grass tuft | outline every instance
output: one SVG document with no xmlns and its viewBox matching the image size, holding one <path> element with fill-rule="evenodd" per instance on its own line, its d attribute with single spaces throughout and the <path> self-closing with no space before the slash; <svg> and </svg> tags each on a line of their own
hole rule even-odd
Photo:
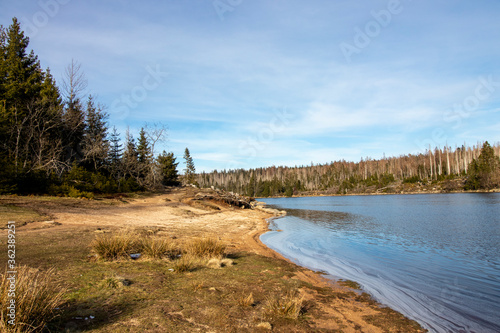
<svg viewBox="0 0 500 333">
<path fill-rule="evenodd" d="M 241 296 L 241 297 L 237 299 L 238 305 L 243 306 L 241 307 L 246 307 L 255 305 L 255 302 L 252 291 L 248 296 Z"/>
<path fill-rule="evenodd" d="M 176 273 L 180 273 L 189 272 L 193 271 L 200 267 L 201 265 L 199 258 L 197 258 L 187 255 L 189 256 L 183 256 L 173 262 L 173 266 L 172 267 Z"/>
<path fill-rule="evenodd" d="M 186 245 L 186 252 L 194 256 L 202 258 L 222 258 L 226 249 L 226 245 L 219 240 L 214 238 L 204 237 L 206 238 L 198 238 L 194 239 Z"/>
<path fill-rule="evenodd" d="M 303 311 L 303 297 L 298 296 L 296 292 L 289 292 L 283 296 L 276 295 L 269 297 L 266 301 L 263 306 L 263 313 L 265 317 L 272 318 L 283 318 L 297 320 Z"/>
<path fill-rule="evenodd" d="M 15 283 L 15 326 L 8 323 L 10 319 L 7 312 L 3 308 L 0 312 L 0 331 L 9 333 L 26 332 L 34 332 L 41 331 L 47 322 L 53 319 L 57 316 L 55 309 L 59 307 L 63 302 L 63 297 L 64 289 L 55 283 L 52 278 L 54 271 L 53 269 L 43 272 L 26 266 L 21 266 L 16 269 L 17 273 Z M 9 280 L 10 274 L 5 273 L 0 276 L 0 304 L 3 304 L 6 308 L 12 298 L 9 296 L 11 280 Z"/>
<path fill-rule="evenodd" d="M 100 259 L 109 260 L 115 260 L 121 257 L 126 256 L 131 250 L 134 246 L 136 242 L 135 237 L 130 235 L 124 234 L 113 235 L 107 234 L 102 234 L 104 235 L 97 236 L 91 244 L 91 248 Z"/>
<path fill-rule="evenodd" d="M 167 239 L 163 238 L 153 237 L 147 237 L 142 239 L 140 244 L 141 252 L 145 255 L 155 259 L 161 259 L 165 257 L 172 259 L 176 257 L 180 252 L 176 246 L 176 244 Z"/>
</svg>

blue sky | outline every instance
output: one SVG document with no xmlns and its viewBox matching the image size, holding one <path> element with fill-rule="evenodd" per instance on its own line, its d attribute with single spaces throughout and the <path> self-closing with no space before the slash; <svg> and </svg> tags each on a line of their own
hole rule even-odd
<svg viewBox="0 0 500 333">
<path fill-rule="evenodd" d="M 110 122 L 124 136 L 127 127 L 136 135 L 145 122 L 160 122 L 168 126 L 168 140 L 157 149 L 172 151 L 181 161 L 185 146 L 189 148 L 199 171 L 286 165 L 290 166 L 329 162 L 342 159 L 356 161 L 367 157 L 376 158 L 422 152 L 429 146 L 475 144 L 480 141 L 500 142 L 500 2 L 496 0 L 472 1 L 363 1 L 235 0 L 97 1 L 66 0 L 12 1 L 0 0 L 0 23 L 7 27 L 15 15 L 20 20 L 43 67 L 49 67 L 59 84 L 66 66 L 74 59 L 80 63 L 89 81 L 88 91 L 107 107 Z"/>
</svg>

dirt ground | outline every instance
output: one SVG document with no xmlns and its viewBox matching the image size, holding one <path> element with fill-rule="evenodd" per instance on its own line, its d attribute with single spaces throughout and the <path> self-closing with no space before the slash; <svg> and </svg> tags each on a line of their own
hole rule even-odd
<svg viewBox="0 0 500 333">
<path fill-rule="evenodd" d="M 276 259 L 288 260 L 261 243 L 258 236 L 267 231 L 267 220 L 273 216 L 267 212 L 251 209 L 242 209 L 215 202 L 204 204 L 192 200 L 199 191 L 207 191 L 193 188 L 170 189 L 162 194 L 140 196 L 135 198 L 128 197 L 114 198 L 105 203 L 73 199 L 68 199 L 64 205 L 60 201 L 40 200 L 30 204 L 17 197 L 4 197 L 0 203 L 16 205 L 33 205 L 38 212 L 49 220 L 29 223 L 21 228 L 26 232 L 46 232 L 52 228 L 56 228 L 61 231 L 79 228 L 91 228 L 101 232 L 134 229 L 140 228 L 171 237 L 184 239 L 194 236 L 214 236 L 224 241 L 232 252 L 244 251 Z M 314 286 L 314 288 L 302 288 L 301 292 L 306 301 L 318 304 L 322 314 L 307 318 L 313 328 L 319 331 L 364 332 L 408 332 L 424 332 L 417 325 L 391 310 L 377 304 L 358 291 L 352 294 L 352 289 L 325 278 L 318 273 L 297 266 L 295 274 L 291 279 L 296 279 Z M 317 291 L 323 288 L 329 288 L 340 294 L 350 293 L 351 297 L 336 297 L 326 298 Z M 384 319 L 381 325 L 379 319 L 382 315 Z"/>
</svg>

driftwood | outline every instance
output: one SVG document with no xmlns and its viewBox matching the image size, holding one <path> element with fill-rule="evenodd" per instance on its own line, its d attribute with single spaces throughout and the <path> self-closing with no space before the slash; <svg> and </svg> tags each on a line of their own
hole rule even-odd
<svg viewBox="0 0 500 333">
<path fill-rule="evenodd" d="M 256 200 L 253 198 L 238 195 L 231 192 L 225 192 L 216 190 L 209 193 L 199 193 L 191 200 L 196 201 L 208 201 L 225 204 L 231 206 L 233 206 L 247 209 L 252 207 L 251 203 Z"/>
</svg>

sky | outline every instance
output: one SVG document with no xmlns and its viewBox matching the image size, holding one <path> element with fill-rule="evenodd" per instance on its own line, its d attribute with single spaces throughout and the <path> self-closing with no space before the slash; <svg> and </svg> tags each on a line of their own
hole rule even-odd
<svg viewBox="0 0 500 333">
<path fill-rule="evenodd" d="M 157 154 L 164 150 L 173 152 L 182 166 L 184 148 L 190 149 L 197 171 L 266 167 L 274 165 L 297 166 L 331 162 L 344 159 L 349 161 L 422 153 L 429 147 L 472 145 L 485 141 L 500 142 L 500 0 L 417 1 L 405 0 L 372 1 L 292 0 L 166 0 L 162 1 L 92 0 L 0 0 L 0 24 L 7 28 L 16 16 L 30 40 L 30 47 L 38 57 L 43 68 L 48 68 L 60 86 L 65 69 L 73 60 L 79 63 L 88 80 L 87 94 L 92 94 L 105 107 L 110 122 L 124 138 L 127 127 L 136 138 L 141 127 L 156 124 L 167 127 L 168 139 L 155 147 Z"/>
</svg>

